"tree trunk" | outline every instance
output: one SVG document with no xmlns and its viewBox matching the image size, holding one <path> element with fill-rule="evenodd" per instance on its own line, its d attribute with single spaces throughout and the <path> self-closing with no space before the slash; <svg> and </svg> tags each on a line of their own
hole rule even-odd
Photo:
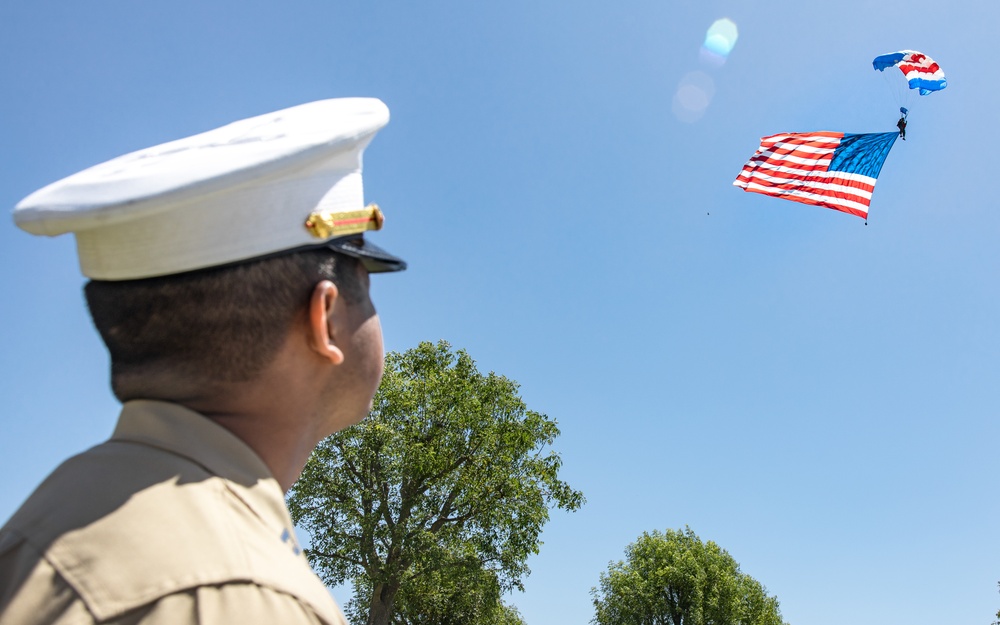
<svg viewBox="0 0 1000 625">
<path fill-rule="evenodd" d="M 376 585 L 373 591 L 371 601 L 367 625 L 390 625 L 391 619 L 393 612 L 395 597 L 399 589 L 399 583 L 390 585 L 380 584 Z"/>
</svg>

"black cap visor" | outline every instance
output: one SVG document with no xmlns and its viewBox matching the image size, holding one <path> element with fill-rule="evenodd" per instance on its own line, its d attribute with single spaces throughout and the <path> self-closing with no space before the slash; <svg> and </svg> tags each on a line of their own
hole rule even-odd
<svg viewBox="0 0 1000 625">
<path fill-rule="evenodd" d="M 389 253 L 368 241 L 360 233 L 336 238 L 326 241 L 324 246 L 336 252 L 359 259 L 369 273 L 376 273 L 393 272 L 405 270 L 407 266 L 405 261 Z"/>
</svg>

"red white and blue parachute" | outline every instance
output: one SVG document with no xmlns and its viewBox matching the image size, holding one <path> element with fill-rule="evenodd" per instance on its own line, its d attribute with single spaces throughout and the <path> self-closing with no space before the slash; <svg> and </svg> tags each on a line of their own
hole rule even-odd
<svg viewBox="0 0 1000 625">
<path fill-rule="evenodd" d="M 910 89 L 919 89 L 920 95 L 926 95 L 943 89 L 948 85 L 943 71 L 935 61 L 921 52 L 909 50 L 904 50 L 878 56 L 873 61 L 873 66 L 875 70 L 883 71 L 888 68 L 897 67 L 904 74 Z"/>
<path fill-rule="evenodd" d="M 733 184 L 748 191 L 802 203 L 831 208 L 867 219 L 872 194 L 883 165 L 897 137 L 905 139 L 907 108 L 900 106 L 901 117 L 897 123 L 898 132 L 856 134 L 826 131 L 799 133 L 784 133 L 763 137 L 759 148 L 745 165 Z M 916 89 L 923 96 L 943 89 L 948 85 L 944 73 L 934 60 L 917 51 L 904 50 L 875 57 L 873 67 L 881 72 L 894 66 L 901 71 L 906 81 L 884 74 L 898 99 L 906 99 Z"/>
</svg>

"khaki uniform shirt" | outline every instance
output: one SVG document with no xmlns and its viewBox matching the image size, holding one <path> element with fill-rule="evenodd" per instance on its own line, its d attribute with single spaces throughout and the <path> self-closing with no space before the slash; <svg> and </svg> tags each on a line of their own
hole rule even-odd
<svg viewBox="0 0 1000 625">
<path fill-rule="evenodd" d="M 237 437 L 203 416 L 171 403 L 148 401 L 126 402 L 112 439 L 67 461 L 51 474 L 0 531 L 0 625 L 55 623 L 175 624 L 180 623 L 320 623 L 344 625 L 344 618 L 320 579 L 314 574 L 298 547 L 281 489 L 261 459 Z"/>
</svg>

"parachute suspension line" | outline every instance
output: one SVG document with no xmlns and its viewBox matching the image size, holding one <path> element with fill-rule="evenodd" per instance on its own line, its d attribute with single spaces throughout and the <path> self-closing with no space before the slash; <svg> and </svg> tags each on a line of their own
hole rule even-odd
<svg viewBox="0 0 1000 625">
<path fill-rule="evenodd" d="M 886 86 L 886 88 L 896 106 L 901 109 L 904 108 L 908 109 L 912 106 L 911 101 L 912 93 L 905 79 L 900 81 L 897 76 L 890 72 L 890 70 L 895 71 L 893 67 L 883 71 L 879 71 Z"/>
</svg>

